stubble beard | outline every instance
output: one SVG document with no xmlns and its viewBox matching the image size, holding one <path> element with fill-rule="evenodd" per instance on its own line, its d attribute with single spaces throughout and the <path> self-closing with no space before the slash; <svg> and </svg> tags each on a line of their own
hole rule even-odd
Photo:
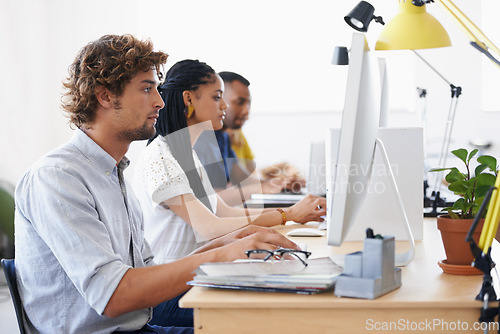
<svg viewBox="0 0 500 334">
<path fill-rule="evenodd" d="M 233 130 L 238 130 L 242 128 L 242 125 L 237 125 L 233 124 L 230 128 Z"/>
<path fill-rule="evenodd" d="M 152 138 L 156 133 L 156 129 L 153 125 L 151 128 L 146 122 L 143 126 L 135 129 L 128 130 L 121 132 L 119 136 L 122 140 L 131 142 L 135 141 L 146 140 Z"/>
<path fill-rule="evenodd" d="M 135 129 L 125 130 L 118 134 L 120 140 L 130 142 L 150 139 L 156 134 L 156 130 L 155 126 L 150 126 L 146 121 L 142 126 Z M 115 112 L 119 115 L 122 109 L 121 105 L 120 100 L 114 101 L 114 106 Z"/>
</svg>

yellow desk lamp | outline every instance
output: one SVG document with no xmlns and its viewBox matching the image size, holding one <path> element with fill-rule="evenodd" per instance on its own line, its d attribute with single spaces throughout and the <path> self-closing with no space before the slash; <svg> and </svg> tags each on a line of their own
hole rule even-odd
<svg viewBox="0 0 500 334">
<path fill-rule="evenodd" d="M 452 102 L 449 113 L 439 163 L 439 167 L 445 167 L 446 159 L 446 154 L 449 150 L 449 144 L 456 107 L 456 100 L 461 93 L 461 89 L 451 84 L 414 50 L 419 49 L 434 48 L 451 46 L 450 38 L 441 24 L 431 15 L 426 10 L 426 3 L 431 1 L 417 0 L 398 0 L 399 6 L 399 13 L 390 21 L 385 26 L 378 38 L 375 48 L 377 50 L 400 50 L 407 49 L 411 50 L 452 87 Z M 437 0 L 444 10 L 452 17 L 469 39 L 472 46 L 487 56 L 492 61 L 500 67 L 500 63 L 493 54 L 500 55 L 500 49 L 494 45 L 478 27 L 450 0 Z M 486 254 L 491 246 L 497 232 L 500 219 L 500 197 L 497 192 L 500 187 L 500 177 L 498 177 L 491 198 L 490 205 L 478 246 Z M 435 186 L 435 190 L 439 195 L 439 186 Z M 439 176 L 436 183 L 441 185 Z"/>
<path fill-rule="evenodd" d="M 399 0 L 399 13 L 390 21 L 385 26 L 379 36 L 375 46 L 375 50 L 409 50 L 447 47 L 452 45 L 449 35 L 444 28 L 431 14 L 427 13 L 425 3 L 421 6 L 415 6 L 411 1 Z"/>
<path fill-rule="evenodd" d="M 458 99 L 462 92 L 461 88 L 452 84 L 419 54 L 414 50 L 451 46 L 451 41 L 445 29 L 435 18 L 426 11 L 426 3 L 435 2 L 431 0 L 398 0 L 399 12 L 384 28 L 378 38 L 375 48 L 377 50 L 411 50 L 451 87 L 451 102 L 441 149 L 438 166 L 444 169 L 453 127 Z M 500 67 L 500 63 L 493 54 L 500 55 L 500 51 L 472 21 L 450 0 L 436 0 L 459 26 L 469 39 L 471 45 L 484 54 L 492 61 Z M 441 182 L 442 174 L 439 174 L 436 178 L 433 190 L 433 199 L 425 197 L 424 201 L 433 208 L 431 212 L 426 212 L 425 216 L 438 216 L 437 208 L 448 206 L 445 200 L 440 197 Z"/>
<path fill-rule="evenodd" d="M 399 4 L 399 14 L 394 17 L 387 25 L 379 36 L 375 49 L 378 50 L 400 50 L 407 49 L 411 50 L 443 47 L 452 45 L 447 33 L 440 23 L 431 15 L 426 12 L 426 3 L 435 2 L 432 0 L 398 0 Z M 500 61 L 496 58 L 500 57 L 500 49 L 450 0 L 436 0 L 468 37 L 471 45 L 484 54 L 493 62 L 500 67 Z"/>
<path fill-rule="evenodd" d="M 417 56 L 449 85 L 451 89 L 451 101 L 440 154 L 438 166 L 442 168 L 446 167 L 446 159 L 452 132 L 458 100 L 462 91 L 461 87 L 456 86 L 452 84 L 417 52 L 414 50 L 434 48 L 447 47 L 452 45 L 449 35 L 439 21 L 426 11 L 426 4 L 422 1 L 398 0 L 399 12 L 392 20 L 387 23 L 379 36 L 375 46 L 375 50 L 412 50 Z M 438 216 L 438 207 L 448 207 L 446 201 L 440 197 L 440 193 L 442 172 L 436 178 L 431 199 L 425 193 L 424 202 L 426 207 L 431 207 L 433 211 L 425 212 L 425 216 Z M 425 114 L 421 117 L 425 120 Z M 427 177 L 425 183 L 427 188 Z"/>
</svg>

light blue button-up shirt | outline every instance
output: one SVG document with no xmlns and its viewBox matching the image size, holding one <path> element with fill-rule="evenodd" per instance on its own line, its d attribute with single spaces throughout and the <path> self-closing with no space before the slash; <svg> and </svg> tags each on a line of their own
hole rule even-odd
<svg viewBox="0 0 500 334">
<path fill-rule="evenodd" d="M 111 319 L 102 314 L 110 298 L 126 271 L 132 267 L 143 267 L 153 264 L 151 251 L 143 237 L 143 220 L 139 204 L 129 187 L 122 181 L 122 172 L 129 162 L 125 157 L 118 165 L 116 161 L 81 130 L 77 130 L 71 141 L 50 153 L 36 163 L 22 178 L 16 189 L 16 241 L 16 263 L 17 279 L 22 300 L 28 319 L 29 333 L 111 333 L 116 330 L 132 330 L 140 328 L 150 320 L 151 310 L 147 309 L 133 312 Z"/>
</svg>

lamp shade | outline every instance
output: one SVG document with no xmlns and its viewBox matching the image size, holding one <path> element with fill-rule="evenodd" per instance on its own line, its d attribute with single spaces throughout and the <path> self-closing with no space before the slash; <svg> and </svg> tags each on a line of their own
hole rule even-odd
<svg viewBox="0 0 500 334">
<path fill-rule="evenodd" d="M 419 49 L 435 48 L 451 46 L 451 41 L 449 35 L 441 24 L 431 15 L 427 13 L 425 5 L 420 6 L 414 6 L 410 0 L 398 0 L 399 4 L 399 12 L 391 21 L 387 23 L 379 36 L 375 46 L 375 50 L 401 50 L 408 49 L 412 50 Z"/>
<path fill-rule="evenodd" d="M 337 46 L 336 46 L 334 50 L 334 54 L 332 60 L 332 64 L 335 65 L 347 65 L 349 64 L 349 60 L 348 51 L 347 47 Z"/>
<path fill-rule="evenodd" d="M 374 18 L 374 7 L 366 1 L 360 1 L 344 18 L 347 24 L 356 30 L 362 32 L 367 32 L 367 30 L 371 20 Z"/>
</svg>

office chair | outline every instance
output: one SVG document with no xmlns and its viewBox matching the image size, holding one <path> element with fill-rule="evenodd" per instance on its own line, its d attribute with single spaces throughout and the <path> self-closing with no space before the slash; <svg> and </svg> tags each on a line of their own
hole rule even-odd
<svg viewBox="0 0 500 334">
<path fill-rule="evenodd" d="M 15 310 L 18 324 L 19 328 L 21 334 L 25 334 L 24 322 L 25 316 L 24 311 L 18 289 L 17 285 L 14 259 L 2 259 L 1 263 L 11 295 Z"/>
</svg>

